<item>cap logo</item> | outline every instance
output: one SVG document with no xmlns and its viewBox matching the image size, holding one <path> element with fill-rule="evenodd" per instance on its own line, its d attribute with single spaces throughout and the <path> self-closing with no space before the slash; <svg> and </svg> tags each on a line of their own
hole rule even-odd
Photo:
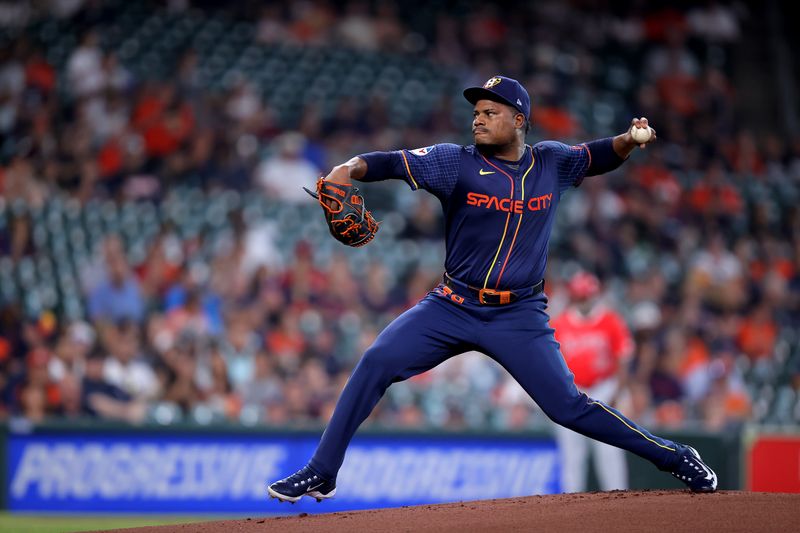
<svg viewBox="0 0 800 533">
<path fill-rule="evenodd" d="M 499 84 L 502 80 L 500 77 L 495 76 L 486 81 L 486 82 L 483 86 L 483 88 L 488 89 L 493 87 Z"/>
<path fill-rule="evenodd" d="M 522 106 L 522 103 L 520 99 L 518 98 L 516 101 L 516 102 L 518 106 Z"/>
</svg>

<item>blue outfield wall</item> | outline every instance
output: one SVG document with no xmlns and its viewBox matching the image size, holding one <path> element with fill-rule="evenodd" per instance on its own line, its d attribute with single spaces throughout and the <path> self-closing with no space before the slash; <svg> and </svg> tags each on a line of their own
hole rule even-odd
<svg viewBox="0 0 800 533">
<path fill-rule="evenodd" d="M 560 465 L 556 444 L 548 435 L 499 436 L 408 434 L 367 434 L 357 436 L 349 450 L 337 483 L 339 490 L 335 499 L 320 504 L 308 498 L 291 507 L 266 498 L 266 481 L 285 476 L 305 464 L 315 448 L 319 438 L 317 433 L 281 433 L 120 430 L 41 429 L 28 433 L 8 432 L 5 436 L 5 506 L 12 511 L 179 513 L 236 513 L 325 512 L 558 493 Z"/>
</svg>

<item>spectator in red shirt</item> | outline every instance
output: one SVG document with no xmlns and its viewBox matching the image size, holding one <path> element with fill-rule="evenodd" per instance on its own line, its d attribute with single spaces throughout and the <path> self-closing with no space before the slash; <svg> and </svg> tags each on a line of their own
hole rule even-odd
<svg viewBox="0 0 800 533">
<path fill-rule="evenodd" d="M 582 272 L 575 275 L 567 284 L 572 304 L 552 322 L 566 362 L 573 373 L 576 385 L 591 397 L 610 404 L 615 403 L 626 381 L 627 363 L 633 352 L 633 340 L 628 329 L 620 315 L 602 303 L 600 299 L 601 288 L 599 280 L 592 274 Z M 563 460 L 561 485 L 564 492 L 581 492 L 586 490 L 586 459 L 591 447 L 594 456 L 599 480 L 602 490 L 626 489 L 628 484 L 625 458 L 623 450 L 591 440 L 566 428 L 556 427 L 556 434 Z"/>
<path fill-rule="evenodd" d="M 760 303 L 749 316 L 742 321 L 738 330 L 737 341 L 740 349 L 753 361 L 772 357 L 777 339 L 778 327 L 772 316 L 772 311 L 768 303 Z"/>
<path fill-rule="evenodd" d="M 693 188 L 689 195 L 689 205 L 694 212 L 705 217 L 716 218 L 724 220 L 740 215 L 744 207 L 744 203 L 738 190 L 726 182 L 724 166 L 720 160 L 712 162 L 703 181 Z"/>
<path fill-rule="evenodd" d="M 56 74 L 54 69 L 46 60 L 41 52 L 37 50 L 28 61 L 25 68 L 26 84 L 30 87 L 35 88 L 45 94 L 50 94 L 55 87 L 56 81 Z"/>
</svg>

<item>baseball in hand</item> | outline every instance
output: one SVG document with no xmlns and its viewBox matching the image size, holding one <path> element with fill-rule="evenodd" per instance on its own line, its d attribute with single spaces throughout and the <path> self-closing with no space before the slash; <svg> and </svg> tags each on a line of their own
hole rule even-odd
<svg viewBox="0 0 800 533">
<path fill-rule="evenodd" d="M 643 144 L 648 142 L 652 135 L 652 130 L 649 126 L 641 127 L 634 125 L 631 128 L 631 136 L 635 142 L 639 144 Z"/>
</svg>

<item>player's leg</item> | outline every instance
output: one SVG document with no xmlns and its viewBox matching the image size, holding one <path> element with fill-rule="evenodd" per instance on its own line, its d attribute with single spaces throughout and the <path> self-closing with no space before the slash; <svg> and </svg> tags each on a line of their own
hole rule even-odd
<svg viewBox="0 0 800 533">
<path fill-rule="evenodd" d="M 367 418 L 386 390 L 392 383 L 401 381 L 432 368 L 452 356 L 472 348 L 465 339 L 474 336 L 475 324 L 467 312 L 435 295 L 429 295 L 418 304 L 394 320 L 377 338 L 358 363 L 342 392 L 318 447 L 308 466 L 309 474 L 301 474 L 305 469 L 295 474 L 302 481 L 313 484 L 316 476 L 323 480 L 328 491 L 315 497 L 330 497 L 335 489 L 335 479 L 344 459 L 346 450 L 359 425 Z M 270 485 L 269 494 L 285 501 L 296 501 L 305 493 L 301 491 L 298 496 L 285 482 L 290 477 Z"/>
<path fill-rule="evenodd" d="M 660 468 L 667 470 L 676 464 L 681 448 L 673 442 L 654 436 L 612 408 L 587 396 L 576 388 L 572 375 L 565 363 L 551 330 L 541 329 L 538 335 L 527 332 L 509 332 L 505 334 L 495 334 L 486 347 L 490 354 L 511 374 L 542 409 L 555 423 L 587 436 L 631 451 L 653 462 Z"/>
<path fill-rule="evenodd" d="M 632 452 L 654 463 L 659 469 L 671 472 L 697 491 L 710 491 L 716 489 L 716 475 L 702 461 L 693 449 L 654 435 L 611 407 L 588 396 L 577 389 L 548 322 L 545 297 L 526 299 L 514 305 L 498 309 L 491 317 L 491 326 L 486 334 L 481 336 L 479 345 L 511 374 L 554 422 L 592 438 Z"/>
<path fill-rule="evenodd" d="M 561 491 L 567 493 L 586 491 L 587 456 L 589 451 L 589 441 L 584 436 L 557 424 L 554 430 L 560 453 L 561 463 Z"/>
</svg>

